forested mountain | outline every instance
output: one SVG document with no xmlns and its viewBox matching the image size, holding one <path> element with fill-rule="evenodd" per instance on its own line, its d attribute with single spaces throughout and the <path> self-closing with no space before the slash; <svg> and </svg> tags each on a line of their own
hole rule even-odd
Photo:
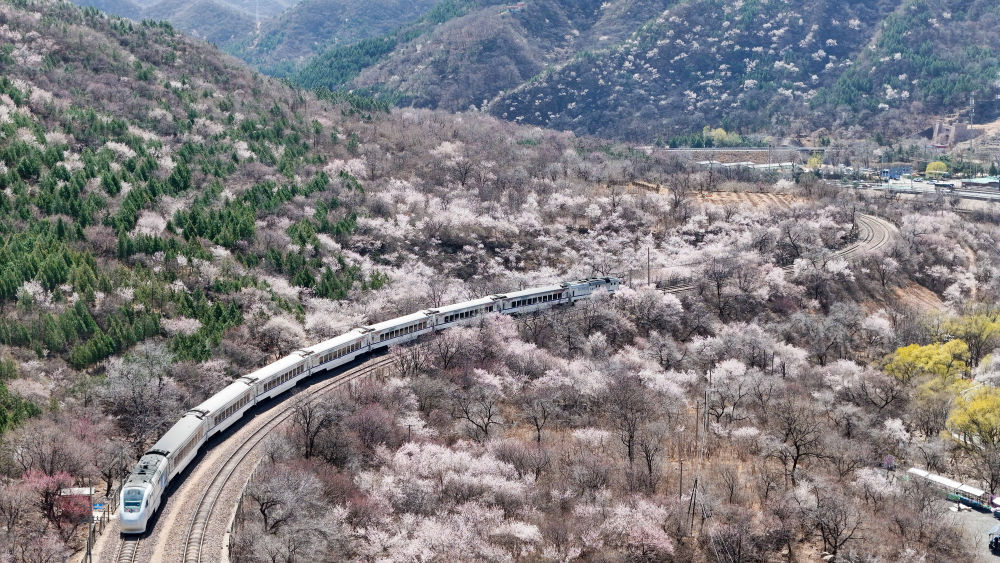
<svg viewBox="0 0 1000 563">
<path fill-rule="evenodd" d="M 998 4 L 987 0 L 882 0 L 874 1 L 790 0 L 785 2 L 701 0 L 643 2 L 527 1 L 522 11 L 503 11 L 499 3 L 481 7 L 423 33 L 392 36 L 321 54 L 295 77 L 305 85 L 379 90 L 405 105 L 462 110 L 474 106 L 506 119 L 610 137 L 649 141 L 714 125 L 741 132 L 802 133 L 822 127 L 834 129 L 862 125 L 893 134 L 923 129 L 925 118 L 966 109 L 972 96 L 991 100 L 1000 90 L 1000 40 L 994 30 L 1000 15 Z"/>
<path fill-rule="evenodd" d="M 76 5 L 94 7 L 109 14 L 125 17 L 137 21 L 148 19 L 168 22 L 181 31 L 221 46 L 244 42 L 256 31 L 256 21 L 265 22 L 294 5 L 294 0 L 73 0 Z"/>
<path fill-rule="evenodd" d="M 228 50 L 264 72 L 279 75 L 286 74 L 321 50 L 354 43 L 372 37 L 380 36 L 420 17 L 433 7 L 437 0 L 303 0 L 280 15 L 265 22 L 259 33 L 250 34 L 234 44 L 227 46 Z"/>
<path fill-rule="evenodd" d="M 169 22 L 183 32 L 218 45 L 224 45 L 232 41 L 245 37 L 253 32 L 256 24 L 254 15 L 219 0 L 162 0 L 141 11 L 141 15 L 143 19 Z"/>
<path fill-rule="evenodd" d="M 298 73 L 296 79 L 307 86 L 378 88 L 397 94 L 401 103 L 453 110 L 465 110 L 471 105 L 479 106 L 507 88 L 514 88 L 539 73 L 548 65 L 557 64 L 587 50 L 616 44 L 630 35 L 635 28 L 662 11 L 661 1 L 638 0 L 598 1 L 543 0 L 526 3 L 521 11 L 505 11 L 499 3 L 450 2 L 455 7 L 431 27 L 416 25 L 380 39 L 323 53 Z"/>
<path fill-rule="evenodd" d="M 79 0 L 74 3 L 84 7 L 93 7 L 107 13 L 124 17 L 135 20 L 141 19 L 143 8 L 140 4 L 131 0 Z"/>
</svg>

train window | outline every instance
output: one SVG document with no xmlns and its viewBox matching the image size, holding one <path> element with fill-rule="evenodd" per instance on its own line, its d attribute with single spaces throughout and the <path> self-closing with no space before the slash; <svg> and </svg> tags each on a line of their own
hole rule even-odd
<svg viewBox="0 0 1000 563">
<path fill-rule="evenodd" d="M 124 507 L 126 512 L 139 512 L 143 501 L 144 492 L 142 489 L 134 488 L 127 488 L 124 492 L 123 499 Z"/>
</svg>

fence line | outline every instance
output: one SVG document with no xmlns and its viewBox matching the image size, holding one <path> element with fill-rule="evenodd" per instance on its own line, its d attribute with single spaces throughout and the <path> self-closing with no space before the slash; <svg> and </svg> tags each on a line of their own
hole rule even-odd
<svg viewBox="0 0 1000 563">
<path fill-rule="evenodd" d="M 93 507 L 91 504 L 91 518 L 88 527 L 88 531 L 86 545 L 82 561 L 85 563 L 93 563 L 93 549 L 98 536 L 104 532 L 117 509 L 119 499 L 120 495 L 128 476 L 128 472 L 123 472 L 117 485 L 110 491 L 106 492 L 104 505 L 99 516 L 95 518 L 93 514 Z"/>
</svg>

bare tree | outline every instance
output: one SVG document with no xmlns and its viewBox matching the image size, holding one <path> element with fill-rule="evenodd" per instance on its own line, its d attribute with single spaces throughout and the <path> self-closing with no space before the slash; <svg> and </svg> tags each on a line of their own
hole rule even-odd
<svg viewBox="0 0 1000 563">
<path fill-rule="evenodd" d="M 532 425 L 535 431 L 536 437 L 536 442 L 539 446 L 542 441 L 542 432 L 546 425 L 559 415 L 559 409 L 551 394 L 548 390 L 530 390 L 521 397 L 520 405 L 525 421 Z"/>
<path fill-rule="evenodd" d="M 796 482 L 796 473 L 803 460 L 821 455 L 821 441 L 825 428 L 820 419 L 808 404 L 789 400 L 782 403 L 776 410 L 773 416 L 776 434 L 784 447 L 777 448 L 772 454 L 785 464 L 786 473 L 794 486 Z"/>
<path fill-rule="evenodd" d="M 637 446 L 642 458 L 646 472 L 646 482 L 649 492 L 655 493 L 660 478 L 659 471 L 659 461 L 664 449 L 664 439 L 668 432 L 667 426 L 661 423 L 645 424 L 636 438 Z"/>
<path fill-rule="evenodd" d="M 112 490 L 114 479 L 122 476 L 133 458 L 134 450 L 125 442 L 115 437 L 102 443 L 95 451 L 94 463 L 105 483 L 107 492 Z"/>
<path fill-rule="evenodd" d="M 421 346 L 394 346 L 391 350 L 394 368 L 399 377 L 413 377 L 423 373 L 426 369 L 427 363 L 426 352 Z"/>
<path fill-rule="evenodd" d="M 621 375 L 613 378 L 605 393 L 605 410 L 623 446 L 630 466 L 634 463 L 637 437 L 642 425 L 647 419 L 652 409 L 648 396 L 648 391 L 637 376 L 629 375 Z"/>
<path fill-rule="evenodd" d="M 849 542 L 854 539 L 862 523 L 862 516 L 851 499 L 837 493 L 829 491 L 817 492 L 816 507 L 812 510 L 810 515 L 822 539 L 825 550 L 836 558 L 841 549 Z"/>
<path fill-rule="evenodd" d="M 496 449 L 497 458 L 513 466 L 519 477 L 528 474 L 532 474 L 537 482 L 543 471 L 549 467 L 551 461 L 548 451 L 543 447 L 514 440 L 505 440 Z"/>
<path fill-rule="evenodd" d="M 303 456 L 308 459 L 314 455 L 318 437 L 327 429 L 334 425 L 338 419 L 337 413 L 326 404 L 321 402 L 310 402 L 304 399 L 299 399 L 294 403 L 291 425 L 291 431 L 293 438 L 298 444 Z"/>
<path fill-rule="evenodd" d="M 490 432 L 493 427 L 502 424 L 503 420 L 500 413 L 500 403 L 501 397 L 497 391 L 491 388 L 477 385 L 466 391 L 457 391 L 452 395 L 453 413 L 454 418 L 465 421 L 469 424 L 470 436 L 479 441 L 484 441 L 490 437 Z"/>
</svg>

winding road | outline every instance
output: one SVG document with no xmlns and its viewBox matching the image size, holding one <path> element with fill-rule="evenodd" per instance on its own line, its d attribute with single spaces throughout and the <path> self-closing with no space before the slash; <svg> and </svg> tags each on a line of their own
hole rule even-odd
<svg viewBox="0 0 1000 563">
<path fill-rule="evenodd" d="M 228 560 L 228 529 L 241 494 L 254 469 L 265 454 L 266 439 L 293 415 L 295 402 L 288 395 L 256 407 L 241 424 L 211 439 L 180 480 L 170 487 L 164 505 L 150 523 L 150 531 L 136 539 L 119 534 L 117 517 L 113 519 L 95 546 L 94 555 L 96 561 L 178 561 L 191 562 Z M 362 378 L 385 375 L 392 360 L 385 356 L 378 356 L 356 364 L 344 367 L 312 380 L 295 393 L 307 396 L 307 401 L 316 401 Z M 897 230 L 889 221 L 869 215 L 859 215 L 857 220 L 860 233 L 856 242 L 836 252 L 834 256 L 849 258 L 877 250 L 889 244 Z M 679 284 L 662 288 L 667 292 L 678 293 L 695 289 L 694 284 Z"/>
</svg>

